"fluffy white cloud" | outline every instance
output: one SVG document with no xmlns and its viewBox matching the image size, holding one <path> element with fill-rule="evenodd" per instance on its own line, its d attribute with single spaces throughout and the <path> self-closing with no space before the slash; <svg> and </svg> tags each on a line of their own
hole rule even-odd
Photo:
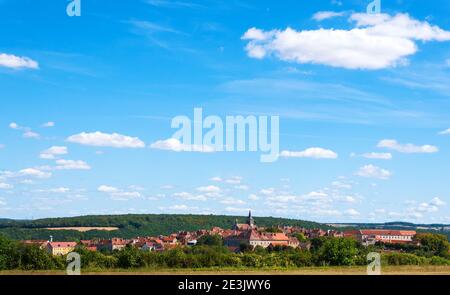
<svg viewBox="0 0 450 295">
<path fill-rule="evenodd" d="M 334 151 L 326 149 L 314 147 L 313 148 L 309 148 L 303 151 L 283 151 L 280 153 L 280 157 L 291 158 L 305 158 L 324 159 L 334 159 L 338 158 L 338 155 Z"/>
<path fill-rule="evenodd" d="M 49 172 L 43 171 L 39 169 L 35 168 L 25 168 L 27 169 L 20 170 L 17 174 L 17 176 L 22 177 L 32 177 L 44 179 L 45 178 L 49 178 L 53 175 Z"/>
<path fill-rule="evenodd" d="M 397 152 L 406 153 L 435 153 L 439 151 L 439 150 L 436 146 L 428 145 L 417 146 L 413 144 L 407 143 L 409 144 L 401 144 L 396 141 L 397 140 L 388 139 L 384 139 L 386 140 L 382 140 L 378 143 L 377 147 L 382 148 L 386 148 L 397 151 Z"/>
<path fill-rule="evenodd" d="M 436 26 L 432 26 L 427 22 L 423 22 L 413 19 L 407 14 L 399 14 L 392 16 L 385 14 L 376 15 L 360 14 L 352 14 L 350 19 L 356 27 L 348 30 L 336 29 L 323 29 L 298 31 L 289 27 L 284 30 L 277 30 L 265 31 L 255 28 L 250 28 L 241 38 L 248 41 L 246 48 L 247 53 L 250 57 L 260 59 L 269 56 L 274 56 L 284 61 L 295 62 L 302 64 L 306 63 L 319 64 L 350 69 L 367 69 L 371 70 L 382 69 L 405 63 L 405 59 L 419 51 L 415 41 L 450 41 L 450 33 Z"/>
<path fill-rule="evenodd" d="M 218 176 L 210 178 L 210 181 L 217 182 L 221 182 L 224 180 L 220 177 L 216 177 Z"/>
<path fill-rule="evenodd" d="M 16 69 L 24 68 L 37 69 L 39 68 L 38 62 L 35 61 L 27 57 L 20 57 L 15 55 L 3 53 L 0 53 L 0 67 L 4 67 Z"/>
<path fill-rule="evenodd" d="M 373 159 L 390 160 L 392 159 L 392 154 L 390 153 L 380 153 L 373 152 L 364 154 L 363 155 L 364 158 Z"/>
<path fill-rule="evenodd" d="M 312 18 L 317 21 L 321 21 L 323 20 L 332 18 L 342 16 L 346 13 L 342 12 L 326 11 L 320 11 L 316 13 L 315 13 Z"/>
<path fill-rule="evenodd" d="M 362 177 L 371 178 L 384 179 L 382 180 L 388 179 L 391 177 L 392 173 L 389 171 L 373 165 L 366 165 L 362 167 L 355 174 Z"/>
<path fill-rule="evenodd" d="M 41 152 L 40 157 L 40 158 L 45 159 L 55 159 L 56 157 L 57 156 L 64 155 L 68 154 L 68 150 L 67 147 L 63 146 L 53 146 L 48 149 Z"/>
<path fill-rule="evenodd" d="M 118 188 L 106 185 L 102 185 L 97 188 L 97 191 L 108 194 L 112 200 L 119 201 L 126 201 L 132 199 L 139 198 L 143 197 L 141 193 L 136 191 L 125 191 Z"/>
<path fill-rule="evenodd" d="M 210 186 L 204 186 L 196 188 L 197 191 L 207 193 L 217 193 L 221 192 L 221 188 L 213 185 L 208 185 Z"/>
<path fill-rule="evenodd" d="M 446 205 L 447 204 L 440 199 L 441 198 L 435 197 L 429 202 L 423 202 L 413 206 L 407 208 L 405 214 L 408 217 L 417 219 L 419 218 L 423 218 L 423 215 L 437 212 L 441 209 L 440 208 Z"/>
<path fill-rule="evenodd" d="M 351 208 L 347 210 L 346 209 L 345 213 L 350 216 L 353 217 L 360 216 L 361 214 L 356 210 L 352 208 Z"/>
<path fill-rule="evenodd" d="M 119 189 L 118 188 L 106 185 L 102 185 L 100 186 L 96 189 L 100 192 L 108 193 L 112 193 L 119 192 Z"/>
<path fill-rule="evenodd" d="M 103 147 L 126 148 L 144 148 L 146 144 L 137 137 L 132 137 L 123 135 L 116 133 L 109 134 L 96 131 L 98 132 L 89 133 L 83 132 L 79 134 L 73 135 L 66 139 L 69 142 L 76 143 L 84 145 L 93 146 Z"/>
<path fill-rule="evenodd" d="M 434 198 L 430 201 L 430 204 L 434 205 L 439 207 L 444 206 L 447 204 L 439 198 L 437 197 L 436 197 Z"/>
<path fill-rule="evenodd" d="M 86 162 L 79 160 L 67 160 L 61 159 L 56 161 L 57 166 L 55 166 L 55 169 L 60 170 L 90 170 L 91 168 Z"/>
<path fill-rule="evenodd" d="M 199 152 L 210 153 L 215 151 L 213 147 L 205 145 L 190 145 L 181 143 L 178 139 L 172 138 L 168 138 L 170 139 L 156 141 L 149 146 L 154 149 L 167 150 L 177 152 Z"/>
<path fill-rule="evenodd" d="M 440 132 L 439 131 L 439 135 L 450 135 L 450 128 L 445 130 L 444 130 Z"/>
</svg>

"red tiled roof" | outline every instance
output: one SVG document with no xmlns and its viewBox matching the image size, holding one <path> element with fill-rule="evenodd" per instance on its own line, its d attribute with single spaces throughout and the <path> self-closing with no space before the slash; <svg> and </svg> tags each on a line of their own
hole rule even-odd
<svg viewBox="0 0 450 295">
<path fill-rule="evenodd" d="M 415 231 L 411 231 L 395 230 L 372 230 L 368 229 L 370 230 L 361 230 L 360 232 L 364 235 L 381 235 L 400 236 L 411 235 L 415 235 L 416 233 Z"/>
<path fill-rule="evenodd" d="M 47 244 L 53 248 L 61 248 L 76 247 L 77 243 L 75 242 L 50 242 Z"/>
</svg>

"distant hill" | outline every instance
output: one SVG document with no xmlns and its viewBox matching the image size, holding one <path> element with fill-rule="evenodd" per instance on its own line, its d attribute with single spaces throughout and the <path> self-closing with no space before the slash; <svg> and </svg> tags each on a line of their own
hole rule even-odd
<svg viewBox="0 0 450 295">
<path fill-rule="evenodd" d="M 62 218 L 50 218 L 34 220 L 16 220 L 0 219 L 0 233 L 5 235 L 12 239 L 20 240 L 33 239 L 48 239 L 51 234 L 55 240 L 63 241 L 84 239 L 120 237 L 129 238 L 139 236 L 153 236 L 162 234 L 164 235 L 180 231 L 192 231 L 202 229 L 210 229 L 215 226 L 227 229 L 231 228 L 237 218 L 243 224 L 247 217 L 239 216 L 209 215 L 185 215 L 165 214 L 161 215 L 151 214 L 145 214 L 139 215 L 131 214 L 129 215 L 104 215 L 86 216 Z M 255 217 L 256 224 L 267 227 L 281 225 L 301 226 L 307 228 L 318 228 L 327 229 L 331 228 L 330 226 L 314 222 L 299 220 L 269 217 Z M 82 232 L 71 230 L 64 230 L 52 231 L 44 228 L 56 228 L 58 227 L 118 227 L 119 229 L 111 232 L 94 230 L 86 232 Z"/>
<path fill-rule="evenodd" d="M 340 230 L 347 229 L 392 229 L 415 230 L 418 232 L 431 232 L 443 234 L 447 236 L 450 241 L 450 224 L 418 224 L 396 221 L 398 222 L 376 223 L 339 223 L 329 224 L 327 225 L 334 227 L 342 229 Z"/>
</svg>

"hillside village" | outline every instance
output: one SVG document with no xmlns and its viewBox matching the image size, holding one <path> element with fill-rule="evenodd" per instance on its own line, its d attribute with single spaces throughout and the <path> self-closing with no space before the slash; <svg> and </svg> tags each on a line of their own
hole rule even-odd
<svg viewBox="0 0 450 295">
<path fill-rule="evenodd" d="M 52 255 L 57 256 L 66 255 L 81 246 L 90 251 L 103 251 L 112 252 L 130 246 L 145 251 L 164 251 L 179 247 L 188 247 L 197 245 L 199 238 L 206 236 L 218 236 L 223 240 L 223 244 L 232 252 L 240 252 L 243 247 L 253 247 L 272 248 L 277 246 L 297 248 L 309 250 L 311 246 L 311 239 L 322 237 L 333 237 L 337 238 L 348 237 L 353 238 L 363 245 L 368 246 L 376 243 L 393 244 L 413 244 L 416 232 L 409 230 L 375 230 L 377 229 L 341 231 L 336 230 L 308 229 L 302 227 L 288 226 L 279 226 L 275 228 L 258 227 L 250 211 L 245 223 L 239 223 L 237 219 L 230 229 L 223 229 L 216 226 L 209 230 L 181 231 L 168 235 L 163 235 L 151 237 L 137 237 L 130 239 L 126 239 L 118 237 L 109 239 L 96 239 L 65 242 L 53 240 L 52 236 L 48 241 L 42 240 L 29 240 L 23 241 L 24 244 L 37 245 Z"/>
</svg>

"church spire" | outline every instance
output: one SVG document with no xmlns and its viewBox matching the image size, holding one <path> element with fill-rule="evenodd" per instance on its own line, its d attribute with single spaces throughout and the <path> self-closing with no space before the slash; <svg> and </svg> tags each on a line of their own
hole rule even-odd
<svg viewBox="0 0 450 295">
<path fill-rule="evenodd" d="M 255 222 L 252 216 L 251 210 L 249 210 L 249 214 L 247 219 L 247 223 L 250 227 L 254 228 L 252 227 L 255 227 Z"/>
</svg>

